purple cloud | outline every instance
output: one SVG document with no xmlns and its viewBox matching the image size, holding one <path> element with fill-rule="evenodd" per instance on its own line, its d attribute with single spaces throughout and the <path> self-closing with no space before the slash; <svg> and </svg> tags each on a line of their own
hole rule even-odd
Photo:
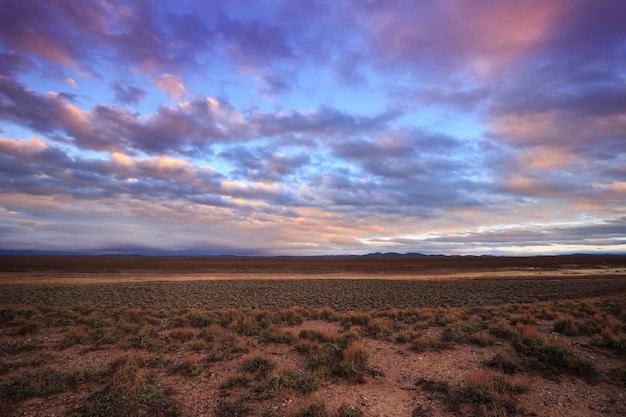
<svg viewBox="0 0 626 417">
<path fill-rule="evenodd" d="M 111 86 L 113 90 L 116 101 L 122 104 L 138 104 L 142 100 L 143 100 L 147 93 L 146 91 L 136 86 L 128 84 L 118 81 L 112 83 Z"/>
</svg>

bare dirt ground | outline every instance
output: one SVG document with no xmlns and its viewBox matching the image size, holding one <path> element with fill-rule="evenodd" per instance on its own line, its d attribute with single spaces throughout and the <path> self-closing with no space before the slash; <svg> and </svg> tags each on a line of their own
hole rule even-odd
<svg viewBox="0 0 626 417">
<path fill-rule="evenodd" d="M 142 356 L 141 373 L 156 371 L 160 389 L 181 408 L 169 413 L 160 408 L 159 415 L 206 416 L 223 417 L 245 415 L 284 417 L 301 416 L 514 416 L 625 416 L 626 412 L 626 257 L 585 257 L 359 260 L 316 260 L 280 259 L 264 260 L 137 258 L 0 258 L 0 388 L 8 387 L 19 375 L 50 366 L 63 372 L 105 369 L 119 357 Z M 232 377 L 243 373 L 240 366 L 248 358 L 260 356 L 275 360 L 278 370 L 294 371 L 298 375 L 311 375 L 310 360 L 296 346 L 307 343 L 306 333 L 325 334 L 331 341 L 353 333 L 368 355 L 368 368 L 356 381 L 334 376 L 324 377 L 315 391 L 307 393 L 292 389 L 277 389 L 276 396 L 264 399 L 252 388 L 262 377 L 255 374 L 246 386 L 225 389 L 221 386 Z M 503 375 L 510 382 L 527 388 L 519 392 L 505 391 L 495 398 L 463 397 L 475 375 L 502 377 L 501 371 L 487 364 L 498 355 L 526 362 L 519 344 L 525 341 L 568 348 L 575 357 L 588 360 L 596 369 L 592 376 L 549 366 L 524 365 L 512 375 Z M 103 382 L 87 379 L 59 392 L 43 395 L 26 395 L 24 400 L 0 395 L 0 416 L 59 416 L 116 415 L 85 408 Z M 264 312 L 289 309 L 302 319 L 292 323 L 283 321 L 265 330 L 294 337 L 290 343 L 263 341 L 263 333 L 241 317 L 256 315 L 261 324 Z M 217 342 L 202 335 L 217 327 L 244 348 L 219 360 L 211 360 Z M 217 309 L 238 309 L 220 315 L 234 318 L 219 325 L 185 323 L 183 318 L 207 315 Z M 102 345 L 95 340 L 100 330 L 117 336 L 121 328 L 126 334 Z M 578 332 L 555 331 L 561 321 L 573 320 L 580 325 Z M 171 341 L 177 325 L 194 336 L 187 340 Z M 475 326 L 471 334 L 450 337 L 450 332 L 470 326 Z M 182 371 L 187 362 L 200 365 L 193 376 Z M 127 415 L 151 415 L 152 409 L 140 407 Z M 328 414 L 312 412 L 315 404 L 323 404 Z M 21 331 L 39 320 L 36 331 Z M 584 324 L 597 323 L 598 329 L 585 330 Z M 502 336 L 502 325 L 516 336 Z M 93 324 L 110 320 L 102 329 Z M 408 321 L 412 314 L 422 318 Z M 432 344 L 421 349 L 424 340 Z"/>
</svg>

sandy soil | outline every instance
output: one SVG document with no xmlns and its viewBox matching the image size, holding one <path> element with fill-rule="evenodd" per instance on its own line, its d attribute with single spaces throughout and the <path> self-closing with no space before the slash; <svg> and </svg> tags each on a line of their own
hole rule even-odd
<svg viewBox="0 0 626 417">
<path fill-rule="evenodd" d="M 72 273 L 60 271 L 48 271 L 44 272 L 0 272 L 0 285 L 18 285 L 89 284 L 118 283 L 163 282 L 207 281 L 228 280 L 238 281 L 243 280 L 296 280 L 311 279 L 313 274 L 291 273 L 198 273 L 178 274 L 167 272 L 125 271 L 98 274 Z M 495 271 L 464 271 L 450 272 L 445 270 L 425 273 L 404 274 L 400 273 L 382 274 L 327 273 L 321 272 L 314 275 L 314 279 L 335 279 L 360 280 L 364 279 L 389 280 L 440 280 L 463 279 L 491 279 L 495 278 L 510 279 L 520 279 L 544 277 L 573 277 L 578 276 L 597 277 L 626 276 L 626 268 L 620 267 L 577 268 L 571 267 L 549 271 L 534 269 L 503 269 Z"/>
</svg>

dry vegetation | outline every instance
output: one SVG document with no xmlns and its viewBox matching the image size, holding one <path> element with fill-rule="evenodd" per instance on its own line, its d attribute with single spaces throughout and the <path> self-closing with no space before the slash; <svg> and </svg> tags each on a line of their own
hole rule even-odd
<svg viewBox="0 0 626 417">
<path fill-rule="evenodd" d="M 283 416 L 287 417 L 406 416 L 626 416 L 626 276 L 599 276 L 591 277 L 454 280 L 288 280 L 205 281 L 38 285 L 2 284 L 0 319 L 0 415 L 67 416 Z"/>
</svg>

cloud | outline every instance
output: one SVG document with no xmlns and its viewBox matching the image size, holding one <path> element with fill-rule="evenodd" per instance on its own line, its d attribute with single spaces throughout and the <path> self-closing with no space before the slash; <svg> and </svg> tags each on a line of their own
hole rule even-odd
<svg viewBox="0 0 626 417">
<path fill-rule="evenodd" d="M 67 77 L 64 81 L 68 84 L 74 88 L 79 88 L 79 87 L 75 80 L 69 77 Z"/>
<path fill-rule="evenodd" d="M 174 75 L 168 74 L 164 74 L 159 78 L 155 78 L 153 81 L 155 85 L 167 93 L 171 97 L 176 99 L 180 99 L 184 93 L 185 89 L 183 82 L 179 78 Z"/>
<path fill-rule="evenodd" d="M 408 69 L 416 74 L 436 79 L 453 75 L 448 69 L 480 78 L 488 77 L 509 67 L 530 49 L 540 44 L 563 12 L 565 2 L 540 2 L 532 0 L 520 1 L 513 4 L 485 0 L 470 4 L 460 1 L 442 3 L 432 2 L 413 3 L 401 1 L 382 2 L 356 5 L 355 9 L 357 17 L 367 29 L 367 39 L 370 49 L 381 65 Z"/>
<path fill-rule="evenodd" d="M 311 156 L 300 151 L 295 154 L 283 154 L 279 152 L 273 152 L 268 148 L 253 148 L 237 146 L 221 152 L 219 156 L 227 160 L 236 167 L 234 174 L 242 178 L 253 181 L 266 182 L 287 181 L 286 177 L 296 174 L 300 168 L 308 165 L 311 161 Z"/>
<path fill-rule="evenodd" d="M 178 233 L 172 244 L 180 248 L 207 245 L 226 250 L 244 245 L 247 253 L 266 252 L 270 240 L 277 251 L 303 252 L 411 248 L 423 244 L 442 250 L 503 250 L 515 246 L 532 251 L 549 239 L 565 244 L 602 242 L 614 249 L 622 229 L 626 149 L 625 26 L 626 6 L 620 0 L 577 0 L 500 2 L 493 0 L 435 2 L 394 0 L 379 2 L 260 1 L 152 3 L 144 1 L 82 1 L 46 2 L 27 0 L 3 4 L 0 20 L 0 206 L 8 208 L 12 233 L 0 237 L 0 242 L 53 241 L 55 234 L 72 245 L 81 240 L 63 231 L 75 222 L 81 237 L 97 236 L 100 247 L 140 247 Z M 104 225 L 117 215 L 120 220 L 108 242 Z M 59 90 L 79 87 L 73 95 Z"/>
<path fill-rule="evenodd" d="M 111 83 L 111 87 L 113 90 L 116 101 L 123 104 L 137 104 L 144 99 L 147 93 L 146 91 L 136 86 L 128 84 L 118 81 Z"/>
<path fill-rule="evenodd" d="M 343 133 L 355 134 L 383 128 L 396 114 L 392 112 L 371 116 L 357 116 L 325 106 L 313 112 L 290 112 L 268 113 L 253 112 L 249 114 L 240 113 L 227 102 L 219 103 L 212 98 L 196 97 L 191 101 L 178 103 L 174 106 L 160 106 L 156 113 L 144 118 L 123 108 L 99 104 L 87 112 L 66 101 L 61 95 L 54 93 L 40 95 L 8 77 L 0 77 L 0 92 L 6 99 L 0 103 L 0 118 L 29 127 L 40 133 L 64 133 L 71 137 L 77 146 L 96 150 L 119 151 L 137 150 L 153 153 L 169 153 L 190 154 L 205 152 L 215 143 L 247 140 L 259 136 L 279 136 L 291 134 L 331 136 Z M 118 87 L 122 94 L 129 93 L 140 96 L 142 92 Z"/>
</svg>

